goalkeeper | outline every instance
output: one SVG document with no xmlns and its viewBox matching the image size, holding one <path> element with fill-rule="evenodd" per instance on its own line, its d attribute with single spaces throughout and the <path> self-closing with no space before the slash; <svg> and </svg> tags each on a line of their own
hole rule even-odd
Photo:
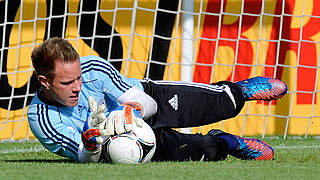
<svg viewBox="0 0 320 180">
<path fill-rule="evenodd" d="M 124 133 L 130 131 L 134 122 L 139 126 L 143 120 L 152 127 L 157 139 L 157 147 L 153 161 L 178 161 L 195 160 L 214 161 L 223 160 L 229 155 L 244 159 L 267 160 L 271 159 L 274 153 L 272 147 L 263 141 L 256 139 L 239 137 L 216 129 L 210 130 L 207 135 L 197 134 L 183 134 L 171 129 L 206 125 L 237 116 L 243 107 L 246 100 L 276 100 L 286 94 L 287 88 L 284 82 L 273 78 L 257 77 L 234 83 L 227 81 L 218 82 L 210 85 L 197 83 L 163 81 L 141 80 L 123 77 L 108 61 L 96 56 L 80 57 L 69 42 L 60 38 L 50 38 L 42 43 L 39 47 L 34 48 L 31 55 L 32 63 L 41 86 L 36 93 L 28 109 L 28 118 L 30 129 L 43 146 L 55 154 L 80 162 L 97 162 L 104 161 L 100 156 L 104 138 L 111 135 Z"/>
</svg>

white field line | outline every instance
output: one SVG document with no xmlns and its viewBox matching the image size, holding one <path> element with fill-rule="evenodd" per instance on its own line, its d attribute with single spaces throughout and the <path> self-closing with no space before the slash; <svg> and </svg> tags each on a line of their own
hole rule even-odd
<svg viewBox="0 0 320 180">
<path fill-rule="evenodd" d="M 44 147 L 40 146 L 36 146 L 31 148 L 16 149 L 18 148 L 6 149 L 0 149 L 0 154 L 20 153 L 27 153 L 42 152 L 47 151 Z M 278 145 L 280 146 L 275 146 L 272 148 L 277 149 L 316 149 L 320 148 L 320 145 L 302 146 L 292 146 Z"/>
<path fill-rule="evenodd" d="M 40 146 L 34 146 L 36 147 L 29 148 L 17 149 L 19 148 L 5 149 L 0 149 L 0 154 L 4 154 L 17 153 L 26 153 L 41 152 L 47 151 L 44 147 Z"/>
<path fill-rule="evenodd" d="M 281 145 L 279 146 L 275 146 L 272 148 L 277 149 L 315 149 L 320 148 L 320 145 L 303 146 L 287 146 Z"/>
</svg>

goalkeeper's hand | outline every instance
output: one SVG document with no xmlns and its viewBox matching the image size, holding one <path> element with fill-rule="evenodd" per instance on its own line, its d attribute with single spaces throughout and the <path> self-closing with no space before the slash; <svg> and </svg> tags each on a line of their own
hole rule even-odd
<svg viewBox="0 0 320 180">
<path fill-rule="evenodd" d="M 88 150 L 96 150 L 100 144 L 104 143 L 103 142 L 103 136 L 107 136 L 105 135 L 107 134 L 105 129 L 101 128 L 106 121 L 107 119 L 105 114 L 104 113 L 106 107 L 103 103 L 99 106 L 98 106 L 96 101 L 91 95 L 88 100 L 90 111 L 88 112 L 88 116 L 82 131 L 82 141 L 84 145 L 84 147 Z"/>
<path fill-rule="evenodd" d="M 127 103 L 121 105 L 110 113 L 107 119 L 105 126 L 107 134 L 108 135 L 120 134 L 125 133 L 131 131 L 133 127 L 133 123 L 134 123 L 139 127 L 141 127 L 143 123 L 143 120 L 141 116 L 142 110 L 141 105 L 138 103 Z"/>
</svg>

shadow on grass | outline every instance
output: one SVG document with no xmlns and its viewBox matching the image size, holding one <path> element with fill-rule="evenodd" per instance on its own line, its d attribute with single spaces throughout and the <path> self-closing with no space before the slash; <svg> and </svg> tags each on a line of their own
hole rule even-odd
<svg viewBox="0 0 320 180">
<path fill-rule="evenodd" d="M 77 164 L 77 162 L 67 159 L 24 159 L 22 160 L 0 160 L 0 162 L 15 162 L 28 163 L 28 162 L 35 163 L 33 162 L 40 163 L 68 163 Z"/>
</svg>

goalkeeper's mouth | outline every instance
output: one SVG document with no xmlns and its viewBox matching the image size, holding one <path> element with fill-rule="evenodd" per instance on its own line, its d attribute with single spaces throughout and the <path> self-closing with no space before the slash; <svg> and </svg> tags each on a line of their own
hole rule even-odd
<svg viewBox="0 0 320 180">
<path fill-rule="evenodd" d="M 69 100 L 70 99 L 74 101 L 78 101 L 79 97 L 79 94 L 73 96 L 69 96 Z"/>
</svg>

